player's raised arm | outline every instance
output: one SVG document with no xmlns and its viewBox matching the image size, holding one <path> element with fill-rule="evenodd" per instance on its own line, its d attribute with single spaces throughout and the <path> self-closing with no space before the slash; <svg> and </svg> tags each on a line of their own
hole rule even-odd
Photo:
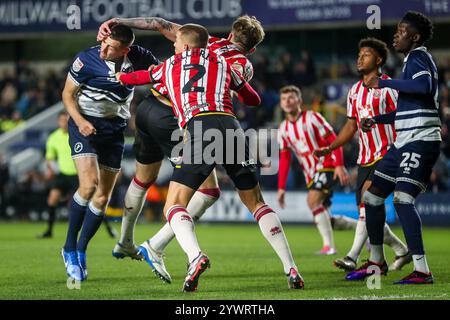
<svg viewBox="0 0 450 320">
<path fill-rule="evenodd" d="M 159 32 L 172 42 L 174 42 L 176 38 L 176 33 L 181 26 L 181 25 L 171 22 L 159 17 L 139 17 L 135 18 L 115 18 L 105 21 L 99 28 L 97 36 L 97 40 L 101 41 L 108 37 L 111 32 L 110 29 L 113 25 L 118 24 L 122 24 L 135 29 L 156 31 Z"/>
</svg>

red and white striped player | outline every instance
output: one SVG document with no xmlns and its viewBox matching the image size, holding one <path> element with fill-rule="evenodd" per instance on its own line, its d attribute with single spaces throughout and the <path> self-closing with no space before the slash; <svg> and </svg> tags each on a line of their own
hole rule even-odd
<svg viewBox="0 0 450 320">
<path fill-rule="evenodd" d="M 150 74 L 151 82 L 164 84 L 168 91 L 168 94 L 172 103 L 172 107 L 181 128 L 184 128 L 188 121 L 200 113 L 218 111 L 233 114 L 233 109 L 231 97 L 231 90 L 236 91 L 240 90 L 246 83 L 240 74 L 227 62 L 223 56 L 215 54 L 211 49 L 196 48 L 195 49 L 187 50 L 173 56 L 161 64 L 154 68 Z"/>
<path fill-rule="evenodd" d="M 178 29 L 174 45 L 176 54 L 150 71 L 138 71 L 127 74 L 119 73 L 115 76 L 121 83 L 127 85 L 137 85 L 151 83 L 163 83 L 167 89 L 174 110 L 179 120 L 180 127 L 185 128 L 186 135 L 183 144 L 183 159 L 175 167 L 170 184 L 164 210 L 168 221 L 180 245 L 188 257 L 190 263 L 184 285 L 184 291 L 196 291 L 199 276 L 209 267 L 209 259 L 200 249 L 195 235 L 193 220 L 186 208 L 194 193 L 210 174 L 217 164 L 221 164 L 234 184 L 243 203 L 254 216 L 263 234 L 278 255 L 282 263 L 290 288 L 301 289 L 304 285 L 294 261 L 280 221 L 276 214 L 263 200 L 258 181 L 254 172 L 255 160 L 250 155 L 243 131 L 234 115 L 231 99 L 231 90 L 235 91 L 242 102 L 247 105 L 260 105 L 260 99 L 258 95 L 236 70 L 221 56 L 207 49 L 208 33 L 204 27 L 193 24 L 187 24 Z M 222 152 L 211 154 L 205 153 L 211 146 L 211 141 L 203 135 L 213 133 L 219 134 L 222 142 L 218 147 Z M 239 146 L 246 146 L 242 151 Z M 229 132 L 234 132 L 230 137 Z"/>
<path fill-rule="evenodd" d="M 152 93 L 137 106 L 136 113 L 140 120 L 136 122 L 137 133 L 135 146 L 139 151 L 136 155 L 136 172 L 124 199 L 128 205 L 124 212 L 120 239 L 113 249 L 113 257 L 135 257 L 139 254 L 138 250 L 146 253 L 148 265 L 154 270 L 156 265 L 155 274 L 162 275 L 164 281 L 170 282 L 170 276 L 165 267 L 163 251 L 175 236 L 168 222 L 155 234 L 136 249 L 134 243 L 134 227 L 145 200 L 145 193 L 148 187 L 157 177 L 163 156 L 170 158 L 173 146 L 177 145 L 177 141 L 171 141 L 172 133 L 178 131 L 179 127 L 171 114 L 171 104 L 165 86 L 161 83 L 153 84 Z M 247 57 L 255 51 L 256 47 L 263 39 L 265 35 L 262 25 L 256 18 L 245 15 L 234 20 L 227 39 L 209 37 L 207 46 L 216 53 L 223 56 L 232 67 L 243 76 L 246 81 L 250 81 L 253 74 L 253 68 Z M 139 29 L 157 31 L 173 42 L 181 25 L 158 17 L 141 17 L 137 18 L 115 18 L 107 21 L 100 26 L 97 39 L 101 40 L 108 35 L 110 27 L 116 23 Z M 220 192 L 215 169 L 196 192 L 189 203 L 188 210 L 195 220 L 199 219 L 209 207 L 219 198 Z"/>
<path fill-rule="evenodd" d="M 231 33 L 228 39 L 223 38 L 213 37 L 209 37 L 208 42 L 207 48 L 211 51 L 220 56 L 224 57 L 228 64 L 230 64 L 233 68 L 236 71 L 242 76 L 244 80 L 248 82 L 252 79 L 253 75 L 253 67 L 251 63 L 247 57 L 243 54 L 243 50 L 239 48 L 236 44 L 230 41 Z M 169 96 L 168 90 L 162 82 L 153 84 L 153 89 L 156 90 L 159 95 L 165 96 Z M 254 48 L 247 54 L 250 54 L 256 49 Z"/>
<path fill-rule="evenodd" d="M 317 253 L 327 255 L 336 254 L 330 215 L 328 209 L 331 205 L 332 187 L 334 181 L 337 177 L 344 186 L 348 181 L 348 176 L 344 166 L 343 153 L 342 148 L 338 148 L 332 153 L 320 159 L 314 156 L 314 150 L 327 146 L 337 138 L 332 128 L 318 112 L 302 110 L 302 98 L 300 88 L 291 85 L 281 88 L 280 93 L 280 106 L 286 114 L 286 118 L 279 127 L 280 157 L 278 188 L 278 200 L 281 207 L 285 207 L 285 190 L 291 159 L 291 151 L 296 155 L 301 165 L 309 191 L 307 197 L 307 203 L 313 214 L 315 222 L 323 240 L 323 248 Z"/>
<path fill-rule="evenodd" d="M 372 37 L 360 40 L 357 68 L 364 78 L 355 83 L 348 92 L 347 105 L 347 115 L 348 119 L 335 141 L 328 146 L 315 152 L 317 156 L 326 156 L 335 149 L 340 147 L 351 140 L 356 132 L 359 132 L 358 174 L 357 183 L 356 201 L 359 208 L 359 218 L 352 247 L 345 257 L 334 261 L 336 266 L 347 271 L 354 271 L 359 256 L 368 236 L 365 223 L 365 210 L 361 200 L 362 195 L 370 186 L 377 162 L 385 155 L 389 147 L 395 141 L 395 131 L 393 125 L 376 124 L 371 132 L 364 132 L 360 127 L 360 121 L 364 118 L 369 118 L 394 111 L 396 107 L 398 93 L 394 90 L 389 88 L 377 89 L 369 89 L 363 85 L 365 80 L 377 75 L 384 79 L 390 78 L 385 74 L 381 74 L 380 70 L 387 58 L 388 50 L 385 43 Z M 396 254 L 396 260 L 390 269 L 399 269 L 411 259 L 406 247 L 392 232 L 386 223 L 384 240 L 386 244 L 392 247 Z"/>
</svg>

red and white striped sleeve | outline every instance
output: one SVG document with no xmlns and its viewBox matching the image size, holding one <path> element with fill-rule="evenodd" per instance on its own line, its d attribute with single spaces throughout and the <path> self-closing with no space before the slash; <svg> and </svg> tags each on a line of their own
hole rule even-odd
<svg viewBox="0 0 450 320">
<path fill-rule="evenodd" d="M 288 149 L 288 143 L 285 137 L 284 138 L 283 129 L 284 125 L 285 127 L 285 122 L 282 122 L 279 128 L 278 133 L 278 142 L 280 146 L 280 150 Z"/>
<path fill-rule="evenodd" d="M 312 112 L 312 123 L 317 129 L 320 135 L 320 136 L 325 137 L 334 132 L 332 127 L 331 126 L 325 119 L 322 115 L 316 112 Z"/>
<path fill-rule="evenodd" d="M 238 72 L 230 65 L 229 64 L 231 71 L 231 78 L 232 82 L 231 89 L 235 91 L 238 91 L 241 87 L 245 85 L 246 82 L 242 75 Z"/>
<path fill-rule="evenodd" d="M 386 90 L 386 113 L 392 112 L 392 111 L 396 110 L 397 107 L 398 93 L 396 90 L 389 88 L 385 88 Z"/>
<path fill-rule="evenodd" d="M 353 102 L 353 98 L 352 100 L 353 92 L 352 94 L 353 88 L 352 88 L 348 91 L 347 100 L 347 117 L 352 119 L 356 119 L 357 117 L 356 103 L 355 105 Z"/>
</svg>

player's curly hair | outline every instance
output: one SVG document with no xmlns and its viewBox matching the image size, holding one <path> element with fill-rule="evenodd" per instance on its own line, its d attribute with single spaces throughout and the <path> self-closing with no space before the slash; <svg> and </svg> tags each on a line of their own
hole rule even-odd
<svg viewBox="0 0 450 320">
<path fill-rule="evenodd" d="M 415 28 L 420 35 L 419 44 L 423 44 L 432 39 L 433 33 L 433 24 L 429 18 L 419 12 L 412 11 L 408 11 L 404 16 L 401 21 L 401 22 L 410 24 L 414 28 Z"/>
<path fill-rule="evenodd" d="M 264 30 L 260 22 L 256 17 L 252 16 L 245 15 L 237 18 L 233 23 L 231 31 L 234 37 L 235 41 L 239 43 L 243 46 L 245 50 L 249 52 L 256 47 L 259 43 L 263 41 L 265 34 Z"/>
<path fill-rule="evenodd" d="M 380 40 L 375 38 L 369 37 L 370 38 L 365 38 L 360 40 L 359 45 L 359 49 L 364 48 L 362 47 L 367 47 L 371 48 L 376 51 L 381 59 L 382 59 L 381 66 L 384 66 L 386 62 L 388 55 L 388 48 L 386 43 Z"/>
</svg>

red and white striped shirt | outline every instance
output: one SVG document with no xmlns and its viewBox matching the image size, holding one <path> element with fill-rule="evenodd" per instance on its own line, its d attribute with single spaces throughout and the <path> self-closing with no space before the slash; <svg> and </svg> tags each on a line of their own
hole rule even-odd
<svg viewBox="0 0 450 320">
<path fill-rule="evenodd" d="M 338 163 L 334 152 L 319 159 L 313 155 L 314 150 L 324 147 L 328 147 L 329 143 L 325 137 L 335 136 L 333 129 L 329 123 L 319 113 L 312 111 L 302 111 L 295 122 L 285 120 L 280 124 L 279 131 L 279 137 L 280 149 L 291 149 L 297 157 L 300 163 L 305 176 L 306 183 L 309 184 L 313 179 L 316 172 L 325 169 L 333 169 L 337 166 L 344 164 Z M 342 153 L 342 149 L 337 149 L 337 151 Z"/>
<path fill-rule="evenodd" d="M 201 49 L 189 50 L 173 56 L 155 68 L 150 75 L 153 83 L 162 83 L 167 88 L 174 112 L 178 118 L 180 127 L 184 127 L 189 120 L 198 113 L 211 111 L 222 112 L 233 114 L 233 109 L 230 90 L 238 90 L 246 83 L 240 74 L 233 69 L 222 56 L 216 54 L 208 49 Z"/>
<path fill-rule="evenodd" d="M 252 79 L 253 75 L 253 67 L 251 63 L 245 55 L 241 52 L 237 46 L 233 44 L 230 40 L 223 38 L 213 37 L 209 37 L 207 48 L 219 55 L 223 56 L 228 63 L 231 64 L 234 69 L 241 74 L 244 79 L 248 82 Z M 167 88 L 163 84 L 159 83 L 153 85 L 153 89 L 155 89 L 159 94 L 168 96 Z"/>
<path fill-rule="evenodd" d="M 248 82 L 252 79 L 253 75 L 253 67 L 251 63 L 244 54 L 240 51 L 238 47 L 229 40 L 224 38 L 210 37 L 208 43 L 208 48 L 215 53 L 222 56 L 226 59 L 228 63 L 232 65 L 234 69 L 240 73 L 244 79 Z"/>
<path fill-rule="evenodd" d="M 374 89 L 369 89 L 363 85 L 363 81 L 361 80 L 352 86 L 348 93 L 347 102 L 347 115 L 349 118 L 356 119 L 359 130 L 359 153 L 357 163 L 363 166 L 371 164 L 383 157 L 387 151 L 389 146 L 395 141 L 395 132 L 394 125 L 376 124 L 370 132 L 363 132 L 360 127 L 360 120 L 363 118 L 370 118 L 382 114 L 388 113 L 396 109 L 398 95 L 397 91 L 390 88 Z M 391 79 L 385 73 L 379 78 L 384 79 Z"/>
</svg>

